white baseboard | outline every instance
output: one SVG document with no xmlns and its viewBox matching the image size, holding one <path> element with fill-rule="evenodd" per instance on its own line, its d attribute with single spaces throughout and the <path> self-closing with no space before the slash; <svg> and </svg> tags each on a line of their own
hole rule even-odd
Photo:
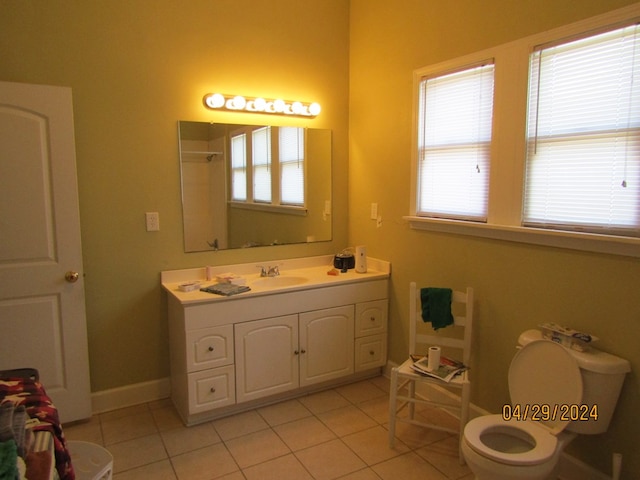
<svg viewBox="0 0 640 480">
<path fill-rule="evenodd" d="M 107 390 L 92 393 L 92 410 L 93 414 L 103 413 L 109 411 L 167 398 L 170 396 L 170 378 L 164 378 L 156 380 L 134 384 Z"/>
<path fill-rule="evenodd" d="M 562 480 L 611 480 L 611 477 L 597 470 L 583 462 L 563 452 L 561 456 L 560 463 L 559 478 Z M 420 395 L 435 401 L 449 402 L 453 399 L 460 400 L 459 396 L 449 390 L 433 385 L 422 385 L 417 388 L 416 393 Z M 492 413 L 479 407 L 471 403 L 469 409 L 469 418 L 470 420 L 478 416 L 491 414 Z M 391 368 L 397 366 L 396 364 L 388 363 L 383 372 L 386 377 L 389 377 Z"/>
</svg>

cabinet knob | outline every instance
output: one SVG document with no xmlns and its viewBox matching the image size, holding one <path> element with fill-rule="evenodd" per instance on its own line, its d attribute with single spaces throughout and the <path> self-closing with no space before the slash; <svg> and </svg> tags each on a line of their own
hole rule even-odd
<svg viewBox="0 0 640 480">
<path fill-rule="evenodd" d="M 298 355 L 299 353 L 298 349 L 297 351 L 296 349 L 294 352 L 295 355 Z"/>
<path fill-rule="evenodd" d="M 209 346 L 208 349 L 209 353 L 210 352 L 214 351 L 214 347 L 213 346 Z"/>
<path fill-rule="evenodd" d="M 307 350 L 303 349 L 301 351 L 302 354 L 306 353 L 306 351 Z"/>
<path fill-rule="evenodd" d="M 375 353 L 372 349 L 369 353 L 371 356 L 375 355 Z"/>
<path fill-rule="evenodd" d="M 372 315 L 370 318 L 370 319 L 373 323 L 375 320 L 375 316 Z"/>
<path fill-rule="evenodd" d="M 210 390 L 211 393 L 215 393 L 216 390 L 215 387 L 211 387 Z"/>
</svg>

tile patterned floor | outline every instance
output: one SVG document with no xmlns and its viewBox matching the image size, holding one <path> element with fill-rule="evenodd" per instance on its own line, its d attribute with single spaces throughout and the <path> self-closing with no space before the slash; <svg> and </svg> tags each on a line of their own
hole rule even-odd
<svg viewBox="0 0 640 480">
<path fill-rule="evenodd" d="M 397 428 L 398 441 L 392 450 L 388 445 L 388 380 L 383 376 L 317 393 L 191 427 L 183 425 L 169 400 L 148 403 L 94 416 L 90 421 L 64 427 L 67 439 L 88 441 L 105 446 L 114 455 L 114 480 L 156 479 L 161 480 L 270 480 L 328 480 L 333 479 L 356 480 L 419 480 L 473 479 L 469 469 L 458 462 L 457 436 L 400 423 Z M 447 413 L 436 411 L 420 413 L 436 415 L 443 424 L 455 422 Z"/>
</svg>

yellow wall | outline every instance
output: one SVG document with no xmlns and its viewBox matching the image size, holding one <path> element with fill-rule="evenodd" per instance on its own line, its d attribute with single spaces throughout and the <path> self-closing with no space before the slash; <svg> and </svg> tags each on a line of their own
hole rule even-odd
<svg viewBox="0 0 640 480">
<path fill-rule="evenodd" d="M 92 386 L 94 392 L 168 376 L 166 312 L 158 282 L 160 270 L 330 253 L 349 245 L 367 244 L 370 255 L 392 261 L 390 359 L 400 361 L 406 349 L 407 285 L 410 280 L 459 287 L 473 285 L 477 291 L 478 322 L 472 402 L 494 412 L 508 400 L 506 373 L 518 333 L 545 320 L 559 320 L 601 336 L 601 348 L 629 359 L 635 372 L 640 368 L 640 295 L 640 261 L 634 259 L 410 230 L 401 217 L 409 212 L 412 71 L 416 68 L 498 44 L 633 3 L 629 0 L 398 0 L 261 0 L 158 0 L 62 1 L 9 0 L 0 2 L 0 80 L 72 86 L 73 90 Z M 325 109 L 316 120 L 273 120 L 274 124 L 296 123 L 333 130 L 333 202 L 334 242 L 320 244 L 199 254 L 183 254 L 176 120 L 265 123 L 265 116 L 212 113 L 201 108 L 202 95 L 216 89 L 224 92 L 319 101 Z M 587 462 L 609 472 L 611 451 L 624 453 L 625 478 L 640 477 L 640 453 L 638 449 L 640 390 L 637 373 L 628 377 L 610 433 L 592 438 L 579 438 L 568 450 Z M 161 232 L 147 233 L 144 229 L 144 211 L 159 211 Z M 370 202 L 378 202 L 383 221 L 381 229 L 368 219 Z"/>
<path fill-rule="evenodd" d="M 348 119 L 348 51 L 349 3 L 345 0 L 302 2 L 295 0 L 190 0 L 182 3 L 169 0 L 50 1 L 1 1 L 0 6 L 0 80 L 70 86 L 73 90 L 76 141 L 92 388 L 94 392 L 169 376 L 166 300 L 159 287 L 159 272 L 164 270 L 332 253 L 346 247 Z M 333 130 L 334 220 L 333 242 L 218 252 L 183 254 L 177 131 L 177 120 L 293 125 Z M 201 104 L 204 94 L 214 92 L 320 102 L 324 111 L 315 119 L 289 119 L 249 114 L 228 114 L 206 111 Z M 145 232 L 145 211 L 160 212 L 160 232 Z"/>
<path fill-rule="evenodd" d="M 637 372 L 640 368 L 640 294 L 640 259 L 596 254 L 476 238 L 411 230 L 402 217 L 409 214 L 412 116 L 412 70 L 484 49 L 633 3 L 629 1 L 598 0 L 491 0 L 423 1 L 351 0 L 349 211 L 349 239 L 352 244 L 367 244 L 369 254 L 392 262 L 392 285 L 390 315 L 390 359 L 398 362 L 406 356 L 408 335 L 408 284 L 413 279 L 425 285 L 475 286 L 477 301 L 476 347 L 472 367 L 473 384 L 472 402 L 496 414 L 508 400 L 507 371 L 519 333 L 546 321 L 558 321 L 600 336 L 599 347 L 631 360 L 633 371 L 628 377 L 609 433 L 589 438 L 578 438 L 567 451 L 603 471 L 611 472 L 611 452 L 623 452 L 625 478 L 640 478 L 640 451 L 637 440 L 640 433 L 640 387 Z M 371 202 L 377 202 L 384 224 L 379 229 L 369 215 Z"/>
</svg>

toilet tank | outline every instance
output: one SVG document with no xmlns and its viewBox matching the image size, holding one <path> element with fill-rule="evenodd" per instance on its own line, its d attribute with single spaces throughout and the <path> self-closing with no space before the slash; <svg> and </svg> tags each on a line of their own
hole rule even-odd
<svg viewBox="0 0 640 480">
<path fill-rule="evenodd" d="M 630 364 L 627 360 L 591 347 L 588 351 L 583 352 L 566 348 L 574 357 L 579 365 L 583 381 L 583 388 L 582 407 L 569 407 L 566 411 L 571 418 L 580 418 L 569 423 L 566 430 L 581 434 L 599 434 L 607 431 L 616 406 L 625 376 L 631 370 Z M 541 331 L 533 329 L 522 333 L 517 342 L 523 346 L 532 341 L 543 339 Z M 596 420 L 594 414 L 598 414 Z"/>
</svg>

